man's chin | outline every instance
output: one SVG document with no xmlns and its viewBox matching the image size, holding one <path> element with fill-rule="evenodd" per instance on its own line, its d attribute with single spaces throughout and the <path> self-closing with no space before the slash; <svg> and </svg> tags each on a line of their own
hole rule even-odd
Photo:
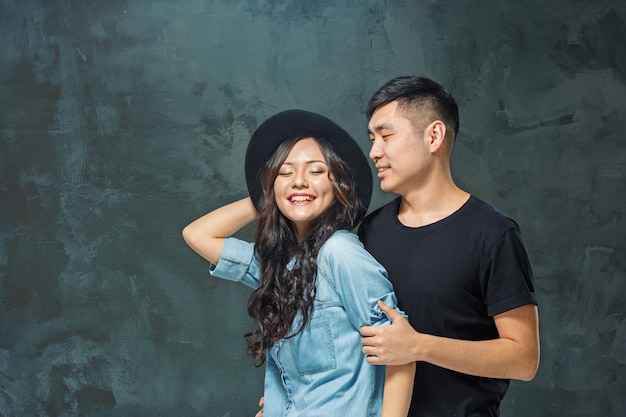
<svg viewBox="0 0 626 417">
<path fill-rule="evenodd" d="M 393 187 L 389 184 L 388 180 L 387 182 L 383 180 L 379 184 L 381 191 L 389 193 L 393 193 Z"/>
</svg>

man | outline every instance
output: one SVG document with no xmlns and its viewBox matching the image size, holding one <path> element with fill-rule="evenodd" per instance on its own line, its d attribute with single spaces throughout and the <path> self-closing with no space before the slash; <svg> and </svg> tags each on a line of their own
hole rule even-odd
<svg viewBox="0 0 626 417">
<path fill-rule="evenodd" d="M 538 315 L 531 268 L 517 224 L 489 204 L 459 188 L 452 179 L 450 167 L 451 156 L 459 126 L 458 107 L 453 98 L 437 83 L 424 77 L 397 77 L 384 85 L 374 94 L 367 107 L 368 129 L 372 145 L 369 155 L 374 162 L 382 191 L 398 194 L 398 198 L 369 215 L 358 233 L 366 247 L 388 271 L 397 295 L 400 308 L 409 315 L 408 322 L 388 307 L 381 305 L 393 322 L 391 326 L 361 328 L 363 353 L 368 355 L 368 363 L 395 365 L 415 361 L 417 365 L 410 416 L 428 417 L 433 416 L 499 416 L 499 403 L 507 391 L 510 379 L 529 381 L 535 376 L 539 361 Z"/>
</svg>

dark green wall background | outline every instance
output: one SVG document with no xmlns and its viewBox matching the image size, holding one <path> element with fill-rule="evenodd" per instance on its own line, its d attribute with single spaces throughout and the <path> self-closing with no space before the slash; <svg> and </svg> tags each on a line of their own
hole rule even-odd
<svg viewBox="0 0 626 417">
<path fill-rule="evenodd" d="M 422 74 L 440 81 L 454 93 L 461 107 L 461 131 L 453 162 L 458 184 L 495 204 L 520 222 L 533 264 L 540 303 L 542 361 L 537 377 L 530 383 L 513 383 L 502 407 L 504 416 L 626 416 L 626 274 L 625 259 L 626 3 L 622 1 L 402 1 L 292 0 L 88 1 L 2 0 L 0 8 L 0 416 L 252 416 L 262 389 L 262 374 L 246 356 L 243 334 L 253 326 L 245 309 L 248 289 L 207 278 L 207 265 L 186 246 L 179 235 L 184 225 L 204 212 L 246 195 L 242 164 L 247 140 L 258 123 L 279 110 L 296 107 L 317 111 L 335 119 L 356 136 L 365 150 L 368 144 L 363 106 L 378 86 L 396 75 Z M 372 208 L 390 199 L 376 191 Z"/>
</svg>

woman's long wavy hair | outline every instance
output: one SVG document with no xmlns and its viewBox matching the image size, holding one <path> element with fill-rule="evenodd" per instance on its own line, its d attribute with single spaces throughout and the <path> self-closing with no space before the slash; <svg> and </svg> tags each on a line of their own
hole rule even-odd
<svg viewBox="0 0 626 417">
<path fill-rule="evenodd" d="M 328 142 L 320 137 L 307 135 L 284 141 L 265 165 L 261 180 L 263 193 L 259 205 L 259 219 L 256 232 L 255 252 L 259 259 L 262 273 L 260 285 L 251 295 L 248 302 L 248 312 L 258 323 L 256 330 L 247 334 L 248 352 L 257 362 L 257 366 L 261 366 L 265 361 L 265 351 L 281 339 L 293 337 L 303 330 L 311 315 L 316 292 L 315 284 L 317 269 L 316 258 L 323 243 L 336 231 L 342 229 L 353 230 L 363 218 L 366 208 L 357 194 L 355 178 L 350 168 L 339 156 Z M 293 224 L 278 210 L 274 192 L 274 182 L 282 165 L 296 142 L 302 139 L 311 137 L 317 142 L 328 166 L 330 179 L 333 186 L 335 201 L 323 214 L 319 216 L 300 243 L 297 238 Z M 288 334 L 299 312 L 298 329 Z"/>
</svg>

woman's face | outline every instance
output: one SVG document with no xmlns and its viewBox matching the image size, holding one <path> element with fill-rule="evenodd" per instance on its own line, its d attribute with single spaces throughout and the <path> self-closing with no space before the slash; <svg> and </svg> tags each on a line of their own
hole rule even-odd
<svg viewBox="0 0 626 417">
<path fill-rule="evenodd" d="M 317 142 L 312 138 L 305 138 L 297 141 L 281 166 L 274 182 L 274 192 L 278 208 L 282 214 L 294 224 L 298 239 L 301 240 L 309 229 L 314 221 L 334 203 L 335 199 L 329 168 Z"/>
</svg>

